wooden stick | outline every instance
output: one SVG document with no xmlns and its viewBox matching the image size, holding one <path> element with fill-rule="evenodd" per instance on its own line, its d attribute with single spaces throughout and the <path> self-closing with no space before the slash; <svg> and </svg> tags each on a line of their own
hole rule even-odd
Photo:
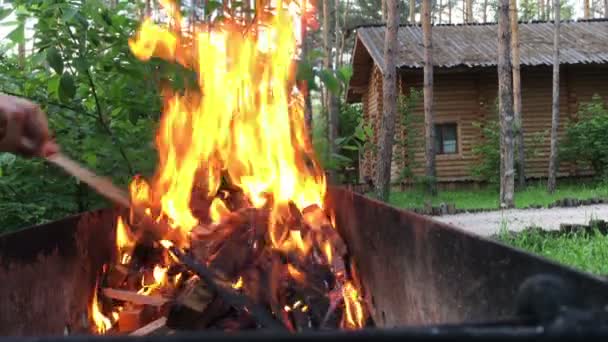
<svg viewBox="0 0 608 342">
<path fill-rule="evenodd" d="M 110 179 L 98 175 L 78 163 L 60 152 L 59 152 L 47 157 L 47 160 L 60 167 L 68 173 L 88 185 L 100 194 L 113 202 L 126 208 L 132 207 L 131 206 L 129 195 L 124 191 L 112 183 Z"/>
<path fill-rule="evenodd" d="M 144 336 L 149 335 L 165 327 L 166 325 L 167 318 L 166 317 L 163 317 L 151 322 L 144 326 L 130 333 L 129 335 L 134 336 Z"/>
<path fill-rule="evenodd" d="M 105 288 L 102 290 L 105 297 L 130 302 L 134 304 L 139 305 L 161 306 L 169 301 L 167 299 L 161 296 L 143 295 L 137 293 L 133 291 L 122 290 L 109 288 Z"/>
</svg>

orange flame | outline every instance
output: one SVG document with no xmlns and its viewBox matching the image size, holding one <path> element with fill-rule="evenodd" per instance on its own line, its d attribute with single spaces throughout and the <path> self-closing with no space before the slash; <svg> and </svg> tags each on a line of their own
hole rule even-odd
<svg viewBox="0 0 608 342">
<path fill-rule="evenodd" d="M 108 330 L 112 328 L 112 323 L 110 319 L 103 315 L 99 307 L 97 295 L 97 284 L 95 285 L 92 301 L 89 308 L 89 315 L 91 319 L 95 326 L 95 331 L 99 334 L 105 334 Z"/>
<path fill-rule="evenodd" d="M 143 21 L 135 37 L 129 40 L 129 47 L 136 57 L 144 61 L 156 57 L 179 64 L 196 72 L 198 89 L 178 93 L 163 88 L 163 113 L 156 138 L 159 161 L 154 178 L 149 182 L 137 176 L 130 185 L 131 201 L 157 222 L 164 221 L 174 230 L 159 243 L 165 248 L 187 246 L 188 234 L 201 223 L 190 207 L 195 188 L 204 188 L 210 201 L 209 216 L 213 223 L 218 223 L 230 214 L 230 208 L 217 195 L 224 176 L 234 186 L 239 188 L 251 206 L 256 208 L 269 207 L 268 233 L 272 248 L 305 256 L 320 250 L 330 264 L 336 255 L 330 241 L 323 240 L 323 226 L 334 223 L 335 217 L 327 218 L 324 205 L 326 182 L 324 173 L 316 160 L 304 118 L 304 97 L 295 87 L 295 62 L 298 41 L 305 30 L 297 26 L 306 24 L 300 16 L 310 16 L 310 1 L 305 1 L 298 12 L 296 1 L 256 1 L 256 23 L 248 27 L 238 18 L 229 18 L 216 25 L 201 24 L 189 33 L 183 33 L 180 26 L 182 20 L 178 4 L 171 0 L 160 0 L 161 5 L 171 19 L 168 25 L 155 24 L 149 17 Z M 347 282 L 342 289 L 345 305 L 344 325 L 350 328 L 363 326 L 364 314 L 358 292 L 354 285 Z M 138 292 L 146 295 L 168 284 L 166 265 L 172 260 L 167 258 L 165 265 L 156 265 L 153 274 L 154 282 L 146 285 L 142 277 L 142 287 Z M 135 245 L 124 222 L 120 217 L 117 223 L 117 247 L 124 252 Z M 288 264 L 287 271 L 297 281 L 305 281 L 305 273 Z M 312 229 L 308 230 L 290 226 L 296 220 L 301 220 Z M 308 307 L 298 302 L 285 308 L 306 311 Z M 240 277 L 233 286 L 237 290 L 244 285 Z M 294 207 L 302 214 L 292 216 Z M 174 261 L 175 255 L 167 253 Z M 172 282 L 179 282 L 179 275 Z"/>
<path fill-rule="evenodd" d="M 322 208 L 326 187 L 324 175 L 314 158 L 304 121 L 302 96 L 294 92 L 293 60 L 296 48 L 293 16 L 287 9 L 287 3 L 279 2 L 277 8 L 282 8 L 254 30 L 247 30 L 235 21 L 228 19 L 219 27 L 203 26 L 195 31 L 193 60 L 186 60 L 187 53 L 183 52 L 181 32 L 157 25 L 148 20 L 143 22 L 136 37 L 128 42 L 131 50 L 140 60 L 147 60 L 154 56 L 195 68 L 198 74 L 199 92 L 188 91 L 183 95 L 169 93 L 156 141 L 160 160 L 155 180 L 151 187 L 154 196 L 159 197 L 162 214 L 174 228 L 179 228 L 184 235 L 198 224 L 189 206 L 193 188 L 200 173 L 204 173 L 209 196 L 215 196 L 221 180 L 219 170 L 224 170 L 233 184 L 241 188 L 251 203 L 257 208 L 266 204 L 268 194 L 272 195 L 271 233 L 275 248 L 284 248 L 284 239 L 290 239 L 294 235 L 284 234 L 284 223 L 289 214 L 284 209 L 290 200 L 301 210 L 314 203 Z M 227 210 L 222 202 L 214 201 L 210 214 L 216 222 Z M 302 250 L 302 245 L 299 241 L 288 246 Z M 174 11 L 169 0 L 164 5 Z"/>
<path fill-rule="evenodd" d="M 363 308 L 362 301 L 358 292 L 354 285 L 350 282 L 346 282 L 344 285 L 342 290 L 343 294 L 345 309 L 345 313 L 344 320 L 343 324 L 345 328 L 351 329 L 355 329 L 360 328 L 364 326 L 364 313 Z"/>
</svg>

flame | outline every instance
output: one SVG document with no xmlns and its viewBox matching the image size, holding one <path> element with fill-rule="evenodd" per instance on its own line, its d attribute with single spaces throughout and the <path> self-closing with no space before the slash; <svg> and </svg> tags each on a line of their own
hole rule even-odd
<svg viewBox="0 0 608 342">
<path fill-rule="evenodd" d="M 345 309 L 344 323 L 344 327 L 350 329 L 362 328 L 364 325 L 364 313 L 363 309 L 362 300 L 357 290 L 354 285 L 350 282 L 346 282 L 342 289 L 344 301 Z"/>
<path fill-rule="evenodd" d="M 216 223 L 220 222 L 222 218 L 226 217 L 230 212 L 226 206 L 226 204 L 218 197 L 216 197 L 212 202 L 209 209 L 210 215 L 212 222 Z"/>
<path fill-rule="evenodd" d="M 215 197 L 221 181 L 220 169 L 227 175 L 232 184 L 241 188 L 252 205 L 258 208 L 267 204 L 268 194 L 273 198 L 270 222 L 272 240 L 275 248 L 290 248 L 308 251 L 300 241 L 285 246 L 285 239 L 297 239 L 296 235 L 285 234 L 285 223 L 290 214 L 285 210 L 290 200 L 301 210 L 314 204 L 322 208 L 326 189 L 324 174 L 315 159 L 304 121 L 302 95 L 294 92 L 294 59 L 296 51 L 296 37 L 299 32 L 294 32 L 294 16 L 287 10 L 289 4 L 279 1 L 273 16 L 254 30 L 248 30 L 235 20 L 226 19 L 222 25 L 214 26 L 200 25 L 193 36 L 194 52 L 189 54 L 180 42 L 186 40 L 176 28 L 159 26 L 148 20 L 143 22 L 135 38 L 129 41 L 130 50 L 141 60 L 147 60 L 154 56 L 191 67 L 198 73 L 198 91 L 187 91 L 182 95 L 166 90 L 167 95 L 164 111 L 156 141 L 159 153 L 159 166 L 146 201 L 158 197 L 162 216 L 184 235 L 199 224 L 189 206 L 198 175 L 203 173 L 209 197 Z M 212 221 L 216 222 L 229 211 L 221 200 L 214 200 L 210 212 Z M 165 1 L 164 8 L 170 8 L 170 16 L 180 16 L 172 1 Z"/>
<path fill-rule="evenodd" d="M 119 216 L 117 220 L 116 231 L 116 238 L 117 252 L 120 259 L 120 264 L 127 264 L 130 260 L 130 256 L 131 252 L 134 247 L 135 243 L 130 230 L 126 224 L 124 223 L 123 218 Z"/>
<path fill-rule="evenodd" d="M 132 205 L 155 221 L 172 227 L 159 243 L 167 250 L 174 246 L 186 249 L 190 232 L 197 227 L 206 228 L 207 218 L 193 212 L 190 204 L 200 196 L 210 201 L 208 216 L 212 224 L 218 224 L 232 213 L 227 203 L 231 194 L 219 189 L 224 181 L 241 191 L 247 206 L 268 210 L 268 239 L 270 247 L 305 260 L 325 260 L 331 265 L 336 253 L 324 227 L 335 222 L 334 214 L 328 219 L 325 206 L 326 184 L 325 175 L 315 157 L 304 118 L 304 95 L 295 86 L 295 63 L 298 47 L 312 15 L 311 1 L 256 1 L 255 23 L 248 26 L 243 19 L 224 14 L 225 19 L 219 24 L 196 24 L 190 32 L 184 32 L 181 27 L 183 19 L 179 10 L 179 3 L 171 0 L 160 0 L 160 4 L 169 17 L 168 24 L 157 24 L 149 17 L 143 21 L 134 37 L 129 40 L 130 51 L 140 60 L 147 61 L 154 57 L 179 64 L 197 73 L 197 88 L 176 92 L 169 87 L 163 89 L 163 112 L 155 141 L 159 159 L 154 177 L 150 181 L 136 176 L 129 186 Z M 344 325 L 352 328 L 363 326 L 364 314 L 358 292 L 353 284 L 346 282 L 341 289 L 345 305 Z M 153 283 L 147 285 L 144 276 L 138 293 L 148 295 L 161 288 L 178 284 L 181 274 L 176 275 L 170 282 L 167 276 L 169 265 L 178 259 L 171 253 L 166 253 L 167 258 L 152 271 Z M 120 217 L 117 222 L 117 247 L 124 263 L 128 263 L 135 243 L 125 222 Z M 288 263 L 287 271 L 294 280 L 304 283 L 307 275 Z M 286 305 L 285 310 L 310 310 L 299 300 L 291 306 Z M 241 276 L 232 286 L 237 290 L 243 287 L 243 280 Z M 133 210 L 129 223 L 136 227 Z M 340 296 L 340 287 L 336 287 L 336 293 Z M 340 285 L 345 278 L 339 275 Z"/>
<path fill-rule="evenodd" d="M 99 334 L 104 334 L 112 327 L 112 323 L 110 319 L 103 315 L 100 309 L 97 296 L 97 283 L 94 289 L 92 301 L 89 308 L 89 315 L 91 319 L 95 326 L 95 331 Z"/>
<path fill-rule="evenodd" d="M 305 275 L 295 267 L 293 265 L 289 264 L 288 263 L 287 268 L 288 272 L 291 277 L 295 280 L 301 283 L 303 283 L 305 280 Z"/>
<path fill-rule="evenodd" d="M 172 247 L 173 245 L 173 243 L 171 241 L 167 240 L 161 240 L 160 243 L 165 249 L 168 249 Z"/>
<path fill-rule="evenodd" d="M 241 289 L 243 286 L 243 278 L 241 277 L 239 277 L 236 283 L 232 284 L 232 288 L 237 289 Z"/>
</svg>

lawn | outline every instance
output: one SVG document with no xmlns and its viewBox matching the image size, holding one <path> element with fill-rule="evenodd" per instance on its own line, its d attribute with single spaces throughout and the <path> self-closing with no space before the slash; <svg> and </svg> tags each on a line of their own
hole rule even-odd
<svg viewBox="0 0 608 342">
<path fill-rule="evenodd" d="M 608 276 L 608 237 L 599 233 L 583 234 L 584 233 L 569 234 L 553 237 L 541 234 L 535 231 L 527 231 L 517 234 L 511 235 L 504 233 L 499 234 L 498 240 L 510 245 L 517 247 L 548 258 L 563 264 L 588 272 L 598 275 Z"/>
<path fill-rule="evenodd" d="M 420 208 L 424 207 L 425 200 L 431 200 L 432 204 L 436 206 L 443 202 L 448 203 L 454 203 L 458 209 L 477 209 L 482 208 L 487 209 L 498 208 L 498 203 L 499 191 L 497 186 L 489 186 L 484 188 L 475 190 L 462 190 L 440 191 L 438 195 L 433 198 L 429 196 L 421 189 L 414 189 L 403 192 L 391 192 L 390 203 L 396 206 L 404 208 Z M 608 198 L 608 182 L 588 182 L 580 184 L 572 182 L 559 184 L 557 190 L 552 194 L 547 194 L 545 182 L 536 182 L 528 186 L 525 190 L 516 192 L 515 197 L 515 204 L 517 208 L 527 207 L 531 205 L 540 205 L 545 206 L 559 199 L 568 198 L 574 198 L 582 200 L 592 198 Z"/>
</svg>

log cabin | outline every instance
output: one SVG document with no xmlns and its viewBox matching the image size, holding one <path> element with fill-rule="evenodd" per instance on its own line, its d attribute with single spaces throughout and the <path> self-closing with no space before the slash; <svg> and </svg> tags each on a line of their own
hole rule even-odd
<svg viewBox="0 0 608 342">
<path fill-rule="evenodd" d="M 497 24 L 463 24 L 458 25 L 436 25 L 432 27 L 432 49 L 434 72 L 434 102 L 437 182 L 451 184 L 478 181 L 471 170 L 479 160 L 473 149 L 486 141 L 481 126 L 498 120 L 497 111 Z M 549 22 L 520 23 L 521 84 L 522 100 L 522 125 L 526 150 L 525 171 L 528 178 L 547 177 L 551 120 L 552 85 L 553 24 Z M 608 21 L 602 20 L 564 21 L 560 28 L 560 115 L 559 136 L 563 136 L 566 125 L 575 118 L 580 105 L 591 100 L 594 93 L 608 100 Z M 379 25 L 359 27 L 356 31 L 356 39 L 352 56 L 353 72 L 346 94 L 347 103 L 362 103 L 364 121 L 373 128 L 372 145 L 376 144 L 383 106 L 382 81 L 385 26 Z M 394 146 L 392 167 L 392 181 L 400 180 L 403 169 L 408 166 L 413 175 L 424 176 L 424 148 L 423 107 L 421 98 L 411 111 L 410 124 L 403 125 L 402 116 L 398 111 L 395 141 L 410 143 Z M 398 71 L 398 93 L 409 97 L 413 90 L 422 90 L 423 78 L 423 56 L 422 31 L 420 25 L 407 25 L 399 27 L 396 63 Z M 375 150 L 371 148 L 359 153 L 359 179 L 375 179 Z M 559 177 L 589 175 L 589 168 L 562 162 L 558 173 Z"/>
</svg>

